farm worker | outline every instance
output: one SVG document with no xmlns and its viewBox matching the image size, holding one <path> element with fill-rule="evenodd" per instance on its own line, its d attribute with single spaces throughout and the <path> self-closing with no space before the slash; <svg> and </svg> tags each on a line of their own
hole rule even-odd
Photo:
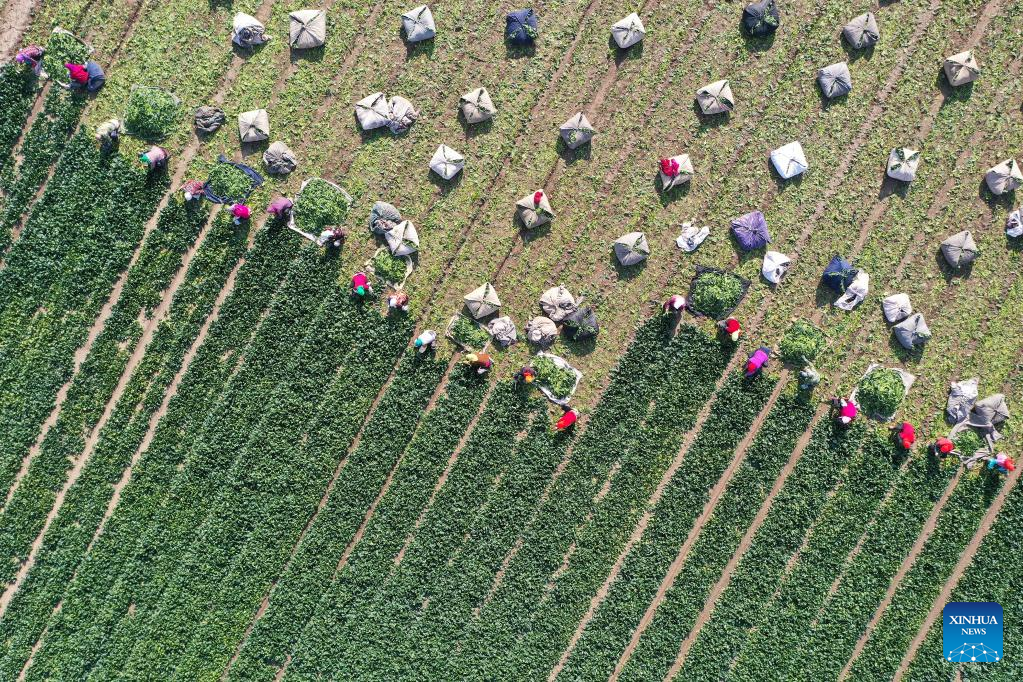
<svg viewBox="0 0 1023 682">
<path fill-rule="evenodd" d="M 278 219 L 283 218 L 289 215 L 294 204 L 292 200 L 286 197 L 277 197 L 271 201 L 266 210 L 267 213 Z"/>
<path fill-rule="evenodd" d="M 840 397 L 832 399 L 833 404 L 838 411 L 836 420 L 842 427 L 849 426 L 856 417 L 858 413 L 858 407 L 854 401 Z"/>
<path fill-rule="evenodd" d="M 527 366 L 523 366 L 513 377 L 516 383 L 525 384 L 533 383 L 536 377 L 535 370 L 531 367 Z"/>
<path fill-rule="evenodd" d="M 821 382 L 821 376 L 812 363 L 806 362 L 805 366 L 800 372 L 799 376 L 800 380 L 799 389 L 803 391 L 811 391 Z"/>
<path fill-rule="evenodd" d="M 38 76 L 42 67 L 42 58 L 44 54 L 44 49 L 37 45 L 31 45 L 19 50 L 15 58 L 16 62 L 30 67 Z"/>
<path fill-rule="evenodd" d="M 910 450 L 915 442 L 916 438 L 915 430 L 911 423 L 907 422 L 903 422 L 902 424 L 893 426 L 892 430 L 895 434 L 896 439 L 900 446 L 905 450 Z"/>
<path fill-rule="evenodd" d="M 668 298 L 663 305 L 663 310 L 665 314 L 680 315 L 685 308 L 686 304 L 685 298 L 683 296 L 676 294 Z"/>
<path fill-rule="evenodd" d="M 741 331 L 741 327 L 737 319 L 730 317 L 725 320 L 718 322 L 718 327 L 730 338 L 733 343 L 738 341 Z"/>
<path fill-rule="evenodd" d="M 140 155 L 140 161 L 148 166 L 150 171 L 158 170 L 166 166 L 168 154 L 164 148 L 154 145 L 150 149 Z"/>
<path fill-rule="evenodd" d="M 571 408 L 566 405 L 563 408 L 564 412 L 560 419 L 556 422 L 556 430 L 563 431 L 569 428 L 575 424 L 578 418 L 579 414 L 577 410 Z"/>
<path fill-rule="evenodd" d="M 204 188 L 203 184 L 195 180 L 189 180 L 184 183 L 182 190 L 185 200 L 187 201 L 200 200 L 204 195 Z"/>
<path fill-rule="evenodd" d="M 352 276 L 352 290 L 355 295 L 359 297 L 364 297 L 372 293 L 372 289 L 369 283 L 368 278 L 365 273 L 361 271 Z"/>
<path fill-rule="evenodd" d="M 762 347 L 755 351 L 750 356 L 746 366 L 745 375 L 748 378 L 758 375 L 766 364 L 769 358 L 769 350 Z"/>
<path fill-rule="evenodd" d="M 951 439 L 944 437 L 939 437 L 930 447 L 931 452 L 936 456 L 943 459 L 955 453 L 955 445 Z"/>
<path fill-rule="evenodd" d="M 97 126 L 95 138 L 104 151 L 108 150 L 114 147 L 119 140 L 121 129 L 121 122 L 117 119 L 110 119 Z"/>
<path fill-rule="evenodd" d="M 89 80 L 89 75 L 84 65 L 81 65 L 73 63 L 66 63 L 65 66 L 69 73 L 69 77 L 71 84 L 84 88 L 87 84 Z"/>
<path fill-rule="evenodd" d="M 493 362 L 489 354 L 485 353 L 474 353 L 476 352 L 467 354 L 466 361 L 472 369 L 476 370 L 477 374 L 484 374 L 491 369 Z"/>
<path fill-rule="evenodd" d="M 336 248 L 340 248 L 343 244 L 346 237 L 345 231 L 339 227 L 334 227 L 323 230 L 315 242 L 320 246 L 330 246 Z"/>
<path fill-rule="evenodd" d="M 989 459 L 988 464 L 988 469 L 993 469 L 997 467 L 1000 473 L 1008 473 L 1015 470 L 1015 466 L 1014 461 L 1002 452 L 997 455 Z"/>
<path fill-rule="evenodd" d="M 428 350 L 434 348 L 436 344 L 437 335 L 435 331 L 427 329 L 416 338 L 414 342 L 414 346 L 419 353 L 424 353 Z"/>
<path fill-rule="evenodd" d="M 400 309 L 404 312 L 408 312 L 410 305 L 410 300 L 407 293 L 399 290 L 400 291 L 394 291 L 388 298 L 388 305 L 389 309 L 394 310 Z"/>
<path fill-rule="evenodd" d="M 234 224 L 240 224 L 243 220 L 247 220 L 251 218 L 251 211 L 250 207 L 242 203 L 231 204 L 230 209 L 233 219 Z"/>
</svg>

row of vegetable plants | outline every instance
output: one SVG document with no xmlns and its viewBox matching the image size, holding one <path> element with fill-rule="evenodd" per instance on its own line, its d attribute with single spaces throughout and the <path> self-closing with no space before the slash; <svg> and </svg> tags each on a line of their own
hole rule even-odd
<svg viewBox="0 0 1023 682">
<path fill-rule="evenodd" d="M 877 433 L 868 434 L 861 457 L 870 464 L 861 475 L 845 480 L 821 511 L 796 562 L 785 575 L 776 594 L 761 616 L 761 625 L 748 639 L 730 674 L 739 680 L 758 680 L 775 674 L 785 678 L 800 674 L 792 669 L 797 663 L 794 654 L 805 637 L 807 623 L 812 622 L 825 601 L 849 554 L 854 548 L 877 509 L 891 483 L 898 475 L 901 458 L 890 440 Z"/>
<path fill-rule="evenodd" d="M 234 464 L 245 452 L 246 444 L 260 432 L 253 424 L 262 425 L 261 416 L 272 406 L 286 384 L 299 370 L 303 360 L 299 348 L 308 327 L 318 320 L 325 305 L 321 294 L 334 283 L 340 268 L 340 260 L 332 258 L 324 262 L 318 250 L 310 246 L 302 251 L 262 325 L 257 331 L 222 396 L 208 411 L 202 435 L 188 452 L 184 472 L 173 482 L 165 505 L 141 541 L 143 547 L 158 543 L 149 560 L 150 576 L 146 579 L 115 585 L 115 591 L 126 588 L 133 592 L 136 609 L 131 618 L 120 618 L 107 638 L 105 650 L 95 665 L 105 669 L 118 670 L 126 669 L 137 644 L 149 636 L 153 621 L 166 615 L 158 611 L 166 589 L 174 583 L 191 545 L 205 525 L 222 492 L 230 490 Z"/>
<path fill-rule="evenodd" d="M 885 501 L 863 539 L 861 550 L 845 569 L 835 593 L 825 604 L 817 619 L 806 632 L 806 640 L 800 647 L 801 651 L 819 651 L 821 660 L 803 661 L 804 670 L 823 677 L 836 677 L 851 654 L 860 635 L 883 598 L 894 575 L 916 541 L 934 505 L 944 492 L 955 468 L 937 466 L 932 458 L 920 456 L 909 462 L 904 473 L 896 483 L 889 499 Z"/>
<path fill-rule="evenodd" d="M 0 100 L 4 103 L 0 110 L 0 187 L 7 188 L 11 186 L 14 160 L 13 151 L 26 123 L 36 95 L 38 82 L 31 70 L 22 68 L 12 63 L 0 65 Z"/>
<path fill-rule="evenodd" d="M 113 281 L 128 262 L 144 223 L 166 184 L 165 179 L 149 176 L 118 155 L 103 156 L 87 136 L 78 134 L 65 148 L 56 178 L 32 213 L 27 234 L 10 253 L 6 267 L 0 273 L 0 353 L 6 361 L 0 371 L 0 427 L 6 436 L 0 444 L 0 490 L 7 493 L 21 461 L 51 408 L 59 386 L 71 376 L 74 352 L 85 340 L 88 324 L 96 316 Z"/>
<path fill-rule="evenodd" d="M 0 216 L 0 252 L 12 245 L 13 236 L 12 231 L 18 223 L 29 218 L 24 215 L 49 173 L 51 168 L 63 154 L 68 143 L 68 139 L 76 127 L 87 99 L 58 87 L 51 87 L 42 110 L 26 134 L 20 152 L 22 158 L 15 171 L 9 175 L 3 186 L 4 199 Z M 26 226 L 26 229 L 39 229 L 35 227 Z"/>
<path fill-rule="evenodd" d="M 726 676 L 733 660 L 747 640 L 750 630 L 760 622 L 760 617 L 784 572 L 788 561 L 801 545 L 806 534 L 827 502 L 830 491 L 844 478 L 852 478 L 876 465 L 858 455 L 866 430 L 863 425 L 854 425 L 848 430 L 837 429 L 833 420 L 824 420 L 815 427 L 799 460 L 775 498 L 762 525 L 755 534 L 752 542 L 732 573 L 727 587 L 718 598 L 709 619 L 697 636 L 678 674 L 677 679 L 715 679 Z"/>
<path fill-rule="evenodd" d="M 885 679 L 894 675 L 908 646 L 920 627 L 933 603 L 980 523 L 1001 482 L 1001 476 L 988 475 L 985 469 L 980 475 L 968 475 L 959 482 L 938 518 L 933 534 L 925 543 L 921 552 L 899 585 L 888 608 L 869 637 L 860 655 L 855 661 L 850 672 L 853 677 L 864 679 Z"/>
<path fill-rule="evenodd" d="M 19 667 L 46 624 L 51 611 L 72 578 L 102 518 L 111 493 L 111 487 L 139 447 L 151 419 L 235 262 L 245 249 L 246 234 L 226 219 L 217 219 L 173 300 L 169 317 L 158 330 L 149 351 L 123 393 L 77 482 L 70 488 L 62 508 L 44 538 L 35 563 L 0 622 L 0 632 L 7 633 L 0 670 Z M 129 350 L 120 344 L 137 341 L 139 312 L 155 306 L 163 281 L 177 265 L 174 255 L 185 249 L 206 218 L 206 212 L 173 201 L 161 216 L 159 227 L 145 245 L 118 303 L 67 398 L 66 408 L 41 447 L 37 461 L 50 461 L 54 487 L 66 472 L 66 462 L 81 455 L 85 433 L 103 409 L 124 368 Z"/>
<path fill-rule="evenodd" d="M 477 510 L 484 506 L 493 486 L 494 476 L 503 472 L 507 463 L 504 453 L 514 449 L 513 438 L 528 424 L 526 411 L 518 407 L 494 421 L 489 405 L 456 464 L 396 569 L 388 571 L 374 590 L 362 595 L 346 584 L 345 575 L 358 570 L 348 566 L 339 583 L 340 590 L 326 602 L 306 634 L 298 655 L 310 661 L 322 661 L 328 670 L 359 663 L 351 659 L 368 650 L 379 656 L 374 631 L 393 633 L 396 639 L 401 637 L 400 627 L 410 618 L 396 607 L 404 601 L 421 604 L 426 595 L 419 592 L 419 585 L 428 582 L 459 549 L 473 519 L 466 510 Z M 623 428 L 617 442 L 639 424 L 642 416 L 635 408 L 626 417 L 625 404 L 636 405 L 629 398 L 629 387 L 638 383 L 644 360 L 659 356 L 665 344 L 665 323 L 656 321 L 641 331 L 642 339 L 625 356 L 606 394 L 620 408 L 611 413 L 604 404 L 597 408 L 572 456 L 576 457 L 584 442 L 590 437 L 589 447 L 595 447 L 594 429 L 608 433 Z M 368 643 L 365 647 L 353 647 L 346 652 L 335 652 L 340 641 Z M 491 400 L 492 406 L 502 392 L 514 396 L 510 388 L 499 384 Z M 489 436 L 483 428 L 503 428 L 500 439 Z M 635 399 L 649 402 L 652 393 L 644 393 Z M 373 628 L 362 628 L 362 621 L 373 619 Z M 612 414 L 628 422 L 623 425 L 611 418 Z M 505 426 L 514 417 L 514 424 Z"/>
<path fill-rule="evenodd" d="M 1018 655 L 1020 639 L 1019 628 L 1014 625 L 1020 622 L 1021 604 L 1020 593 L 1013 578 L 1017 573 L 1021 530 L 1023 526 L 1023 489 L 1017 484 L 1008 494 L 1006 502 L 973 559 L 950 595 L 949 601 L 995 601 L 1003 608 L 1003 655 L 1001 661 L 994 663 L 971 663 L 965 667 L 948 663 L 942 655 L 942 619 L 935 620 L 903 679 L 912 682 L 927 680 L 955 680 L 957 669 L 963 669 L 963 680 L 1016 680 L 1023 674 L 1023 662 Z"/>
<path fill-rule="evenodd" d="M 155 621 L 150 631 L 158 633 L 161 655 L 155 657 L 146 642 L 138 643 L 130 670 L 174 669 L 177 679 L 189 680 L 217 676 L 226 666 L 249 621 L 278 574 L 328 483 L 337 463 L 337 452 L 344 452 L 357 433 L 375 394 L 379 391 L 407 337 L 402 335 L 388 344 L 368 338 L 380 359 L 368 366 L 373 350 L 357 344 L 350 358 L 353 372 L 343 371 L 317 407 L 313 429 L 291 437 L 285 428 L 272 428 L 270 433 L 281 445 L 253 443 L 254 458 L 290 462 L 268 482 L 237 484 L 240 492 L 223 500 L 211 517 L 215 529 L 199 533 L 202 541 L 187 553 L 180 580 L 164 598 L 159 610 L 164 617 Z M 337 492 L 351 496 L 361 493 L 366 509 L 414 435 L 418 420 L 406 416 L 421 414 L 446 367 L 446 363 L 423 358 L 410 349 L 377 408 L 364 436 L 367 444 L 356 452 L 350 475 L 363 474 L 362 485 L 342 488 Z M 337 405 L 361 405 L 342 424 Z M 196 581 L 186 562 L 197 556 L 201 579 Z M 239 472 L 250 471 L 263 463 L 238 461 Z M 320 391 L 295 394 L 295 407 Z M 345 545 L 358 527 L 358 516 L 348 538 L 334 538 Z M 309 440 L 313 447 L 302 448 L 299 435 Z M 362 375 L 366 369 L 376 370 L 374 375 Z M 309 374 L 317 378 L 324 373 L 313 371 Z M 289 461 L 289 448 L 296 455 Z M 228 525 L 227 532 L 215 526 Z M 378 380 L 358 381 L 373 376 Z"/>
<path fill-rule="evenodd" d="M 351 559 L 319 599 L 301 598 L 298 604 L 315 608 L 307 612 L 306 627 L 292 646 L 294 661 L 292 670 L 299 674 L 315 671 L 337 674 L 351 656 L 376 656 L 375 646 L 358 649 L 360 618 L 372 618 L 381 637 L 391 630 L 390 623 L 380 620 L 380 613 L 397 600 L 383 601 L 377 597 L 380 592 L 387 594 L 392 586 L 405 585 L 413 592 L 405 599 L 415 608 L 421 607 L 422 601 L 414 601 L 421 579 L 429 577 L 459 544 L 467 531 L 473 512 L 484 503 L 496 470 L 500 471 L 505 457 L 517 447 L 517 436 L 533 419 L 537 405 L 530 403 L 510 382 L 500 382 L 495 388 L 473 431 L 469 435 L 447 479 L 425 512 L 421 526 L 414 527 L 418 506 L 405 519 L 408 523 L 399 529 L 382 548 L 384 553 L 372 552 L 365 539 Z M 318 532 L 327 532 L 333 527 L 337 511 L 321 516 L 325 524 Z M 399 565 L 395 561 L 409 533 L 413 535 Z M 337 568 L 337 553 L 332 553 L 328 576 Z M 277 649 L 274 659 L 278 665 L 289 651 Z M 382 669 L 394 670 L 393 660 Z M 310 538 L 318 544 L 323 538 Z M 270 637 L 266 627 L 263 638 Z"/>
<path fill-rule="evenodd" d="M 673 661 L 682 638 L 701 610 L 712 587 L 733 555 L 801 434 L 810 426 L 816 406 L 790 388 L 783 391 L 749 447 L 743 462 L 736 471 L 691 548 L 687 558 L 644 633 L 632 658 L 622 672 L 624 678 L 659 675 L 663 677 Z"/>
<path fill-rule="evenodd" d="M 398 605 L 411 605 L 413 617 L 397 630 L 397 636 L 388 647 L 375 646 L 370 655 L 401 660 L 403 679 L 430 679 L 443 674 L 459 635 L 477 607 L 483 603 L 505 557 L 514 545 L 517 535 L 528 522 L 553 471 L 565 454 L 572 435 L 553 431 L 543 415 L 533 421 L 529 432 L 508 459 L 482 505 L 473 514 L 466 533 L 446 560 L 434 557 L 434 574 L 425 580 L 413 582 L 408 573 L 402 573 L 396 590 Z M 430 602 L 426 608 L 415 609 L 416 604 L 425 604 L 427 598 Z M 432 529 L 422 537 L 426 540 L 436 531 Z M 422 553 L 414 559 L 422 564 Z M 363 669 L 373 669 L 372 662 Z"/>
<path fill-rule="evenodd" d="M 486 396 L 487 383 L 468 373 L 458 372 L 453 375 L 433 409 L 426 414 L 395 472 L 387 493 L 382 497 L 366 527 L 361 541 L 354 546 L 339 580 L 343 581 L 358 580 L 361 590 L 368 590 L 384 580 L 394 565 L 393 560 L 429 499 L 430 492 Z M 314 538 L 322 543 L 328 536 L 322 524 L 329 518 L 335 522 L 330 538 L 339 530 L 339 506 L 349 505 L 351 510 L 357 510 L 356 501 L 331 494 L 323 510 L 295 550 L 294 558 L 279 576 L 268 596 L 268 609 L 256 622 L 248 639 L 242 643 L 239 657 L 229 675 L 249 679 L 272 679 L 276 671 L 273 666 L 281 664 L 312 615 L 323 591 L 331 586 L 341 554 L 337 542 L 331 541 L 326 546 L 312 547 Z M 379 427 L 375 416 L 366 429 L 376 431 Z"/>
<path fill-rule="evenodd" d="M 740 372 L 731 375 L 716 395 L 708 418 L 664 492 L 642 537 L 626 558 L 619 579 L 611 584 L 609 592 L 583 633 L 562 671 L 566 679 L 609 675 L 654 596 L 679 548 L 693 528 L 693 524 L 709 499 L 709 492 L 726 468 L 738 445 L 769 398 L 777 381 L 775 377 L 762 376 L 749 380 Z M 561 631 L 539 629 L 527 639 L 542 635 L 567 644 L 565 625 L 574 626 L 576 620 L 561 625 Z M 552 598 L 550 606 L 578 615 L 580 602 L 562 601 Z M 549 669 L 555 661 L 537 643 L 532 646 L 542 654 L 538 661 L 544 661 Z M 595 584 L 577 593 L 582 596 L 595 594 Z M 657 425 L 665 432 L 670 432 L 674 425 L 670 421 Z M 570 595 L 571 583 L 566 583 L 554 594 L 563 589 Z"/>
<path fill-rule="evenodd" d="M 77 570 L 77 575 L 62 598 L 62 609 L 49 623 L 50 632 L 35 661 L 41 667 L 50 658 L 55 670 L 71 670 L 95 660 L 107 645 L 107 634 L 133 601 L 135 589 L 142 591 L 158 575 L 150 572 L 161 547 L 172 539 L 169 530 L 164 534 L 158 524 L 166 515 L 189 508 L 173 506 L 187 477 L 193 476 L 188 453 L 217 423 L 210 414 L 253 346 L 254 330 L 261 330 L 260 343 L 272 342 L 274 335 L 264 332 L 271 308 L 277 311 L 277 320 L 285 317 L 293 301 L 286 296 L 274 296 L 283 279 L 286 284 L 295 243 L 283 238 L 282 227 L 260 233 L 242 268 L 238 272 L 234 288 L 224 302 L 203 344 L 197 349 L 186 374 L 152 436 L 152 441 L 133 470 L 133 475 L 106 527 Z M 168 344 L 177 345 L 176 358 L 159 376 L 167 387 L 183 357 L 193 342 L 195 331 L 182 324 L 182 335 L 175 334 L 176 316 L 172 314 L 166 323 L 169 335 L 156 334 L 150 353 Z M 132 455 L 147 431 L 149 415 L 131 421 L 131 436 L 123 446 Z M 156 410 L 163 400 L 163 390 L 154 390 L 145 396 L 145 411 Z M 214 278 L 196 280 L 216 296 L 222 283 Z M 197 480 L 210 473 L 209 468 L 194 476 Z"/>
<path fill-rule="evenodd" d="M 60 415 L 44 439 L 0 517 L 0 527 L 7 529 L 0 543 L 0 555 L 21 556 L 31 544 L 40 527 L 38 521 L 45 517 L 67 475 L 69 464 L 85 451 L 86 439 L 99 420 L 119 380 L 142 330 L 139 320 L 159 302 L 159 293 L 172 276 L 182 253 L 195 237 L 208 216 L 207 211 L 176 204 L 160 222 L 161 231 L 145 244 L 140 258 L 130 272 L 122 298 L 114 308 L 104 330 L 98 337 L 68 393 Z M 244 242 L 224 222 L 218 236 L 219 240 L 234 240 L 236 258 Z"/>
<path fill-rule="evenodd" d="M 666 469 L 672 464 L 687 433 L 695 427 L 700 409 L 708 401 L 733 349 L 711 339 L 693 327 L 682 326 L 669 346 L 652 345 L 644 360 L 645 367 L 624 392 L 624 403 L 612 402 L 603 416 L 610 422 L 638 419 L 638 424 L 625 423 L 621 433 L 612 422 L 591 435 L 597 419 L 592 422 L 571 461 L 523 537 L 523 547 L 509 567 L 499 591 L 466 631 L 462 644 L 463 655 L 450 664 L 456 673 L 480 667 L 499 677 L 523 670 L 527 676 L 543 676 L 553 667 L 597 590 L 621 553 Z M 654 320 L 646 324 L 654 328 L 666 322 Z M 605 408 L 606 396 L 597 409 Z M 685 454 L 688 462 L 695 449 Z"/>
</svg>

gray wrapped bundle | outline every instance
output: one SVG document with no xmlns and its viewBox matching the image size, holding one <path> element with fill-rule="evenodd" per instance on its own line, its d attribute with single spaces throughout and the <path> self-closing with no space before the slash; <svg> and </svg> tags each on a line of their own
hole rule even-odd
<svg viewBox="0 0 1023 682">
<path fill-rule="evenodd" d="M 703 114 L 712 115 L 731 112 L 734 108 L 734 99 L 728 80 L 720 80 L 705 86 L 697 91 L 696 98 Z"/>
<path fill-rule="evenodd" d="M 949 57 L 945 60 L 943 66 L 945 75 L 952 86 L 956 87 L 967 84 L 974 81 L 979 78 L 981 72 L 980 67 L 971 51 L 965 51 Z"/>
<path fill-rule="evenodd" d="M 882 300 L 883 313 L 886 319 L 890 323 L 896 323 L 905 319 L 911 315 L 913 311 L 909 296 L 903 293 L 897 293 L 887 297 Z"/>
<path fill-rule="evenodd" d="M 920 151 L 907 148 L 895 148 L 890 153 L 887 164 L 886 174 L 893 179 L 905 182 L 910 182 L 915 178 L 921 159 Z"/>
<path fill-rule="evenodd" d="M 226 116 L 223 110 L 212 106 L 201 106 L 195 111 L 194 124 L 198 132 L 208 134 L 212 134 L 223 125 L 226 120 Z"/>
<path fill-rule="evenodd" d="M 406 40 L 410 43 L 415 43 L 433 38 L 436 34 L 436 27 L 432 13 L 428 6 L 422 5 L 405 13 L 401 16 L 402 28 L 405 34 Z"/>
<path fill-rule="evenodd" d="M 569 149 L 573 150 L 587 143 L 592 139 L 596 132 L 587 117 L 581 111 L 570 118 L 560 126 L 560 135 L 566 145 Z"/>
<path fill-rule="evenodd" d="M 323 46 L 325 42 L 327 24 L 325 11 L 318 9 L 307 9 L 289 13 L 290 23 L 289 31 L 291 47 L 295 49 L 310 49 Z"/>
<path fill-rule="evenodd" d="M 504 316 L 493 319 L 488 323 L 487 328 L 494 340 L 501 346 L 506 348 L 517 341 L 517 331 L 513 320 L 507 316 Z"/>
<path fill-rule="evenodd" d="M 432 171 L 445 180 L 450 180 L 464 168 L 465 160 L 463 156 L 455 150 L 445 145 L 441 144 L 435 152 L 429 164 Z"/>
<path fill-rule="evenodd" d="M 873 46 L 879 41 L 879 28 L 875 17 L 872 12 L 868 12 L 851 19 L 843 28 L 842 33 L 849 45 L 855 49 L 865 49 Z"/>
<path fill-rule="evenodd" d="M 471 315 L 476 319 L 480 319 L 499 311 L 501 303 L 496 291 L 490 283 L 486 283 L 465 295 L 463 300 Z"/>
<path fill-rule="evenodd" d="M 646 236 L 641 232 L 631 232 L 620 237 L 614 244 L 614 252 L 616 257 L 620 264 L 627 267 L 635 265 L 647 259 L 650 253 L 650 248 Z"/>
<path fill-rule="evenodd" d="M 294 171 L 297 167 L 297 160 L 291 149 L 284 143 L 280 141 L 276 141 L 271 143 L 263 155 L 263 161 L 269 173 L 276 175 L 287 175 Z"/>
<path fill-rule="evenodd" d="M 267 112 L 263 109 L 258 109 L 239 114 L 238 120 L 240 141 L 244 143 L 252 143 L 262 141 L 268 139 L 270 134 L 270 126 Z"/>
<path fill-rule="evenodd" d="M 516 214 L 526 229 L 533 229 L 549 223 L 554 218 L 554 214 L 546 194 L 541 189 L 522 198 L 516 202 Z"/>
<path fill-rule="evenodd" d="M 399 257 L 406 256 L 410 256 L 418 251 L 419 245 L 419 240 L 418 233 L 413 223 L 407 220 L 404 220 L 383 235 L 392 256 Z"/>
<path fill-rule="evenodd" d="M 526 337 L 529 342 L 542 347 L 546 347 L 552 344 L 557 340 L 558 334 L 556 323 L 547 317 L 539 316 L 532 319 L 528 324 L 526 328 Z"/>
<path fill-rule="evenodd" d="M 573 295 L 563 286 L 557 286 L 549 289 L 542 294 L 539 300 L 539 304 L 546 317 L 555 322 L 559 322 L 569 315 L 575 312 L 577 306 Z"/>
<path fill-rule="evenodd" d="M 1008 159 L 987 170 L 985 177 L 985 181 L 989 189 L 996 195 L 1000 195 L 1014 191 L 1023 185 L 1023 172 L 1020 168 L 1015 159 Z"/>
<path fill-rule="evenodd" d="M 494 116 L 496 112 L 496 108 L 489 93 L 485 88 L 481 87 L 462 95 L 460 99 L 460 104 L 461 110 L 466 120 L 470 124 L 477 124 L 488 120 Z"/>
<path fill-rule="evenodd" d="M 951 267 L 959 269 L 967 267 L 972 264 L 979 254 L 979 250 L 969 230 L 965 230 L 951 236 L 941 243 L 940 249 L 945 259 Z"/>
<path fill-rule="evenodd" d="M 415 123 L 418 118 L 419 114 L 410 101 L 400 96 L 395 96 L 388 101 L 389 111 L 387 126 L 393 134 L 401 134 L 407 132 L 410 127 Z"/>
<path fill-rule="evenodd" d="M 828 98 L 831 99 L 847 95 L 852 89 L 851 75 L 848 66 L 846 62 L 840 62 L 821 68 L 818 73 L 818 82 L 823 94 Z"/>
<path fill-rule="evenodd" d="M 921 313 L 915 313 L 893 327 L 893 331 L 897 340 L 902 346 L 908 350 L 912 350 L 915 346 L 923 344 L 932 337 L 924 317 Z"/>
<path fill-rule="evenodd" d="M 620 49 L 626 49 L 640 42 L 643 38 L 645 34 L 645 28 L 638 14 L 634 12 L 615 23 L 611 29 L 612 37 Z"/>
<path fill-rule="evenodd" d="M 376 92 L 355 103 L 355 114 L 361 128 L 366 131 L 389 125 L 390 109 L 386 96 L 381 92 Z"/>
</svg>

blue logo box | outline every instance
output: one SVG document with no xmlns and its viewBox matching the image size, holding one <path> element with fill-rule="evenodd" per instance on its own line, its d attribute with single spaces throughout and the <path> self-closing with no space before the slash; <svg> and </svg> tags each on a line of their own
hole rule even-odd
<svg viewBox="0 0 1023 682">
<path fill-rule="evenodd" d="M 1003 609 L 997 602 L 950 602 L 943 608 L 943 657 L 947 662 L 964 663 L 992 663 L 1000 661 L 1003 656 Z"/>
</svg>

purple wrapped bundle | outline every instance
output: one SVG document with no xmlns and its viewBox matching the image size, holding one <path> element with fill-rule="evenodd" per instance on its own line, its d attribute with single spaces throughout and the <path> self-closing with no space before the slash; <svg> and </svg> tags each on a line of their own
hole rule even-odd
<svg viewBox="0 0 1023 682">
<path fill-rule="evenodd" d="M 734 235 L 739 245 L 744 251 L 748 251 L 764 247 L 771 241 L 769 234 L 765 217 L 760 211 L 754 211 L 734 219 L 731 224 Z"/>
</svg>

